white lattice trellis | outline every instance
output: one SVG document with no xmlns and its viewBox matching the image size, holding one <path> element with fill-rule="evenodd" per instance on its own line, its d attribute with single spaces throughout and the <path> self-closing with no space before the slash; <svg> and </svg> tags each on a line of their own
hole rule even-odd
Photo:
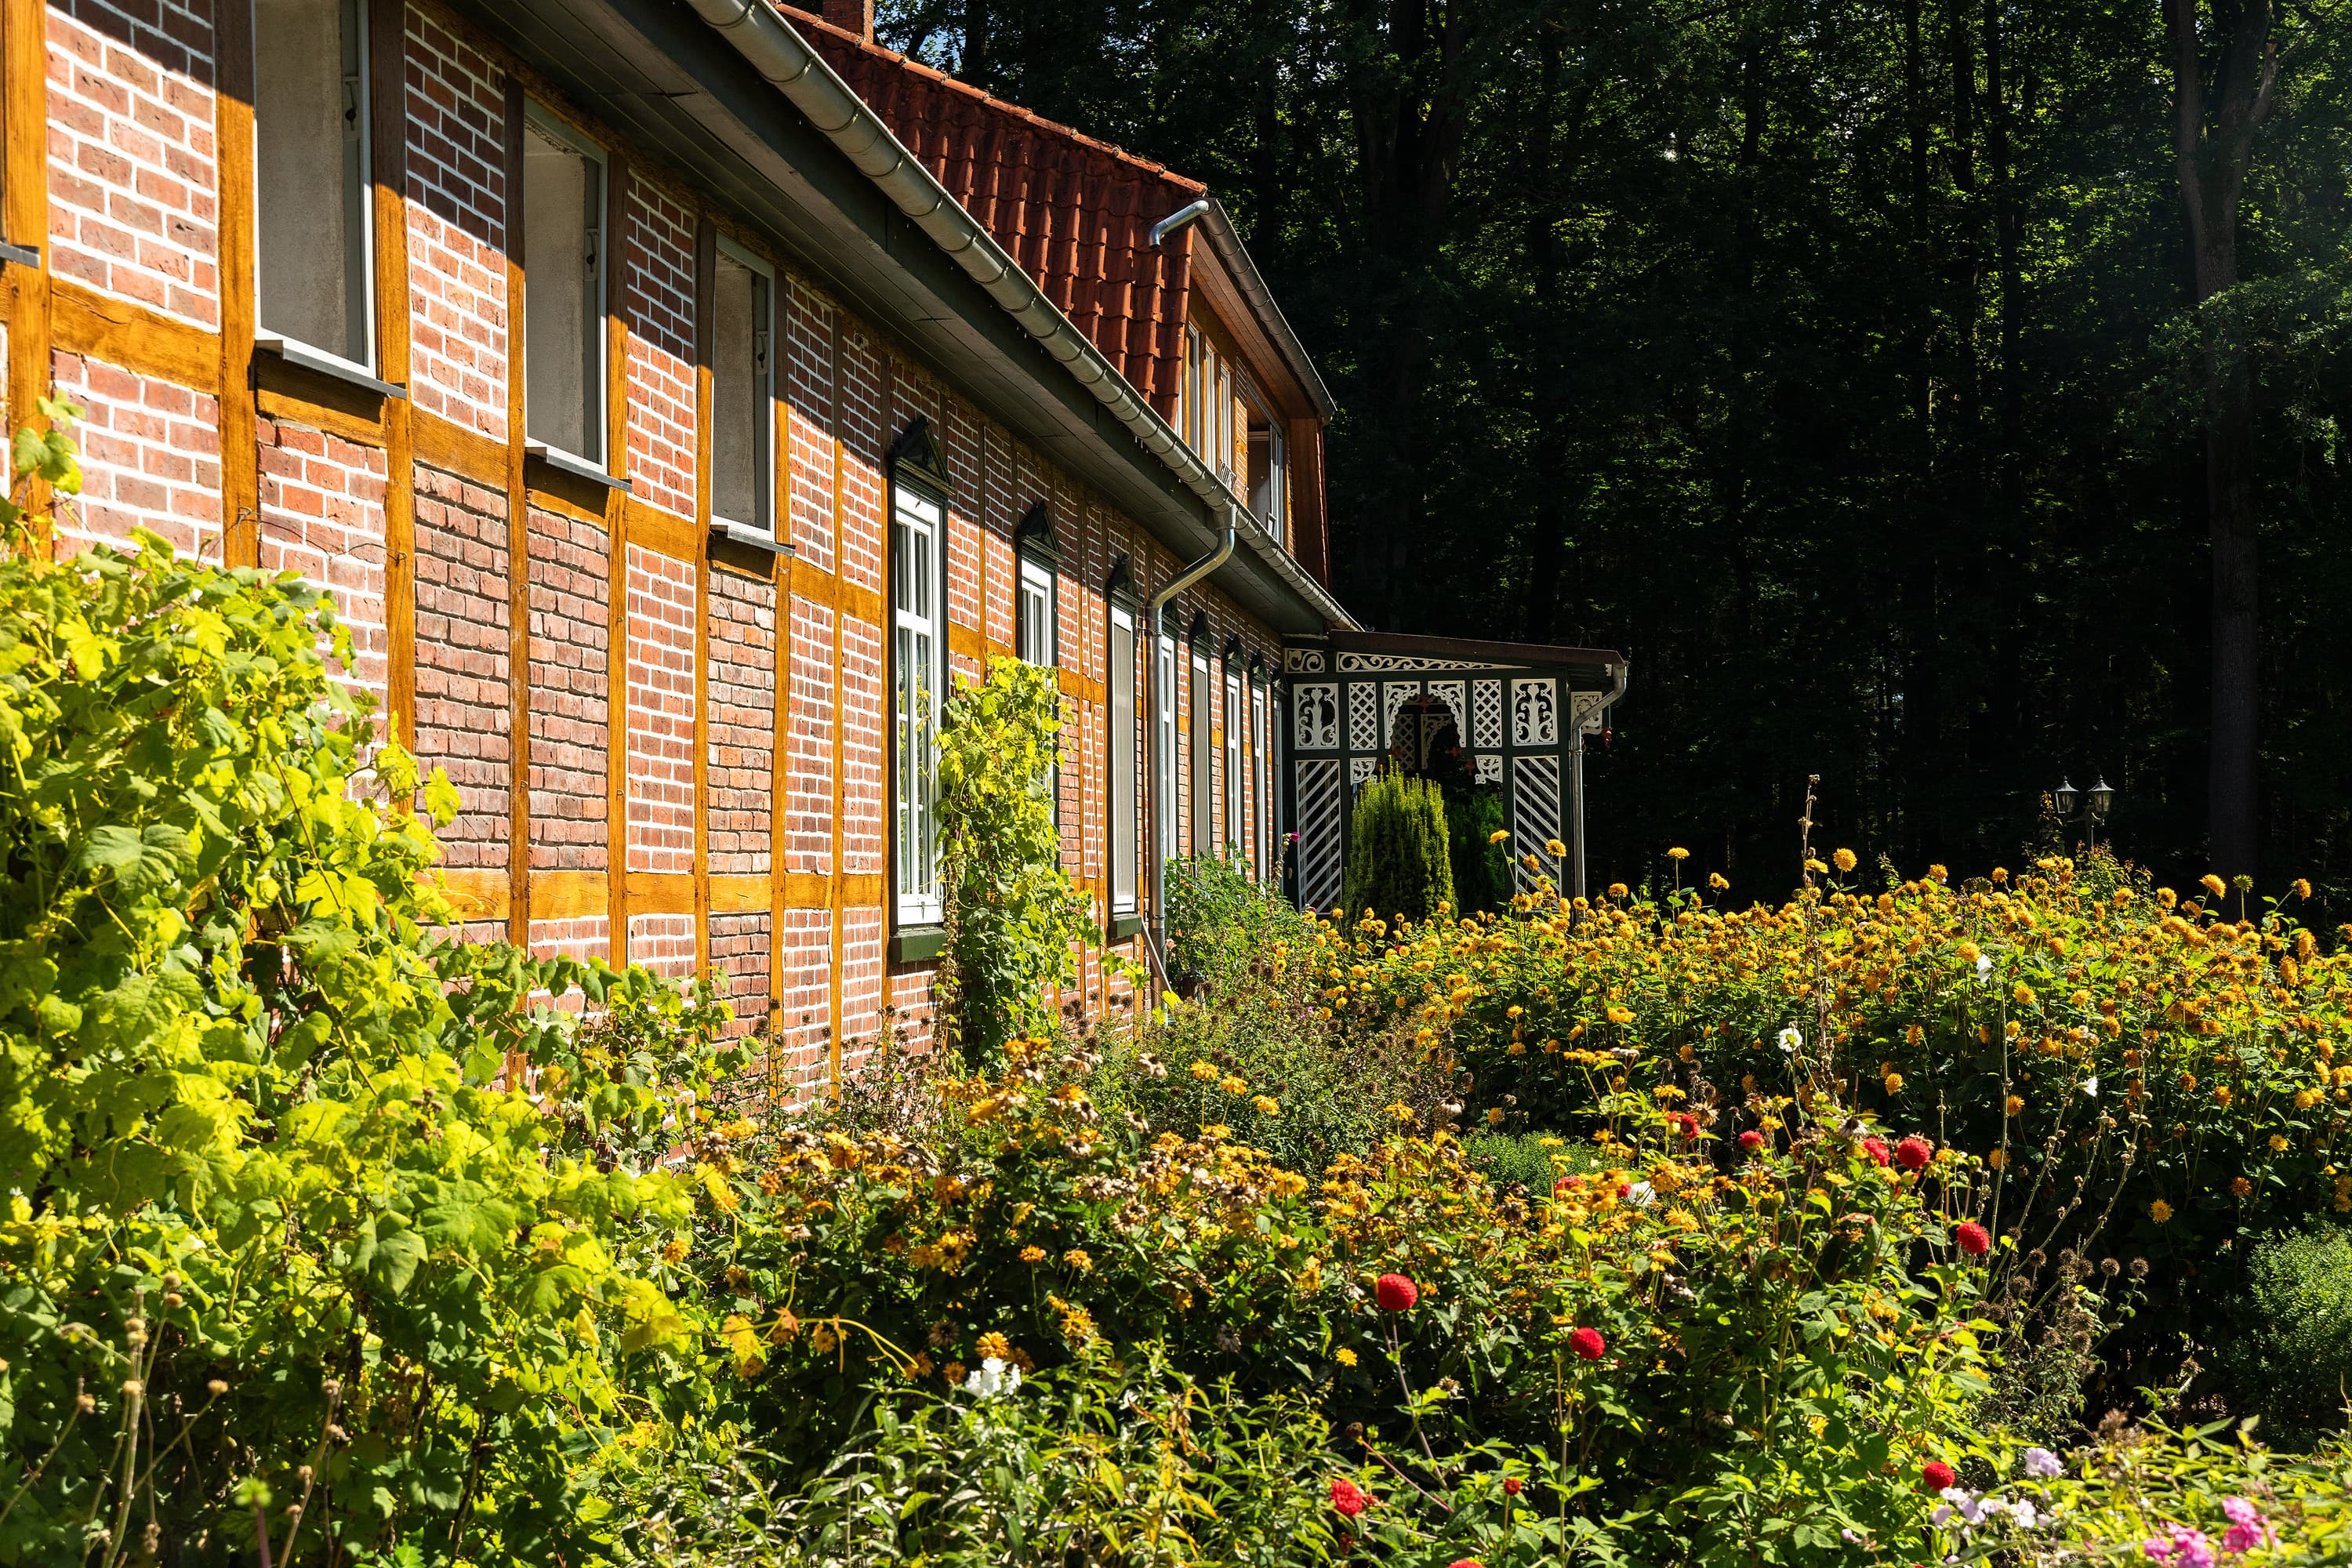
<svg viewBox="0 0 2352 1568">
<path fill-rule="evenodd" d="M 1514 745 L 1523 748 L 1556 745 L 1559 731 L 1557 681 L 1549 679 L 1522 679 L 1513 682 L 1512 710 Z"/>
<path fill-rule="evenodd" d="M 1349 746 L 1351 751 L 1369 752 L 1379 749 L 1379 735 L 1376 692 L 1370 684 L 1359 684 L 1349 687 Z"/>
<path fill-rule="evenodd" d="M 1472 682 L 1475 744 L 1480 747 L 1501 746 L 1503 736 L 1503 685 L 1499 679 L 1482 679 Z"/>
</svg>

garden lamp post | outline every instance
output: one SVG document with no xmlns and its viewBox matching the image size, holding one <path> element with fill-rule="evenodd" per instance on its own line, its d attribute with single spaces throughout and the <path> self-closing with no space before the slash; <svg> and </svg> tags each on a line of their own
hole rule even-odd
<svg viewBox="0 0 2352 1568">
<path fill-rule="evenodd" d="M 2095 849 L 2098 826 L 2111 812 L 2114 792 L 2100 774 L 2097 782 L 2086 792 L 2078 792 L 2064 778 L 2051 797 L 2061 821 L 2073 821 L 2079 804 L 2083 808 L 2088 830 L 2088 845 Z"/>
</svg>

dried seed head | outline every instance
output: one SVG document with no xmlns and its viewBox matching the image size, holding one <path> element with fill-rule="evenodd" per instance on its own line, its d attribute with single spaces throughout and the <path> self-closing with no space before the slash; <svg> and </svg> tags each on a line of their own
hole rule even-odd
<svg viewBox="0 0 2352 1568">
<path fill-rule="evenodd" d="M 229 1385 L 224 1379 L 215 1378 L 207 1381 L 206 1387 L 210 1394 L 215 1397 L 226 1394 L 229 1389 Z"/>
</svg>

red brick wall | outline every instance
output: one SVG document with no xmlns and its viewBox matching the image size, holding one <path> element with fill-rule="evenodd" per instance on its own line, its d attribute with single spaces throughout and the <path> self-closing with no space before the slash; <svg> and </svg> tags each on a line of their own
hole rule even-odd
<svg viewBox="0 0 2352 1568">
<path fill-rule="evenodd" d="M 226 454 L 257 476 L 259 559 L 329 585 L 354 635 L 353 683 L 383 696 L 413 680 L 415 750 L 457 785 L 461 808 L 441 836 L 453 884 L 487 904 L 503 900 L 520 853 L 535 911 L 523 927 L 539 951 L 609 954 L 611 879 L 632 870 L 656 882 L 625 895 L 629 957 L 682 976 L 705 954 L 741 1034 L 778 1026 L 774 1082 L 801 1094 L 862 1059 L 887 1026 L 922 1038 L 932 1024 L 932 963 L 892 964 L 887 752 L 888 447 L 918 413 L 930 421 L 951 479 L 945 540 L 955 667 L 967 677 L 1016 639 L 1014 528 L 1034 500 L 1048 500 L 1064 552 L 1058 647 L 1067 700 L 1061 802 L 1065 863 L 1097 889 L 1104 877 L 1103 580 L 1120 554 L 1146 595 L 1183 564 L 809 281 L 781 268 L 786 532 L 799 554 L 767 578 L 689 556 L 697 550 L 695 195 L 615 138 L 626 193 L 614 216 L 629 496 L 598 518 L 536 491 L 525 508 L 526 583 L 510 582 L 507 182 L 501 167 L 508 68 L 498 52 L 427 3 L 402 20 L 406 289 L 379 302 L 380 331 L 408 334 L 406 387 L 419 461 L 393 472 L 391 425 L 362 416 L 255 415 L 253 451 Z M 67 548 L 152 527 L 184 552 L 222 554 L 224 459 L 218 386 L 189 386 L 187 335 L 220 328 L 210 0 L 62 0 L 49 8 L 50 258 L 56 279 L 172 317 L 180 346 L 129 367 L 63 341 L 52 358 L 59 387 L 85 405 L 85 495 L 61 519 Z M 1255 650 L 1276 647 L 1213 592 L 1195 589 L 1169 608 L 1179 631 L 1206 604 L 1215 647 L 1236 627 Z M 512 615 L 525 616 L 529 776 L 514 778 Z M 1070 999 L 1127 995 L 1090 952 Z M 414 592 L 415 646 L 390 645 L 402 581 Z M 624 854 L 614 858 L 611 768 L 623 767 Z M 698 918 L 697 838 L 719 910 Z M 514 789 L 527 789 L 529 829 L 513 844 Z M 395 514 L 414 531 L 404 562 L 392 552 Z M 626 703 L 611 713 L 616 651 Z M 625 643 L 610 647 L 617 587 Z M 486 911 L 466 931 L 501 929 Z"/>
<path fill-rule="evenodd" d="M 530 865 L 534 871 L 605 872 L 609 866 L 607 763 L 610 742 L 608 596 L 612 564 L 608 531 L 598 523 L 534 506 L 528 510 L 530 577 L 526 600 L 529 630 L 530 732 L 529 742 Z"/>
<path fill-rule="evenodd" d="M 694 565 L 631 543 L 626 556 L 627 700 L 627 870 L 688 875 L 695 869 L 694 717 L 697 699 L 695 657 L 698 603 Z"/>
<path fill-rule="evenodd" d="M 410 396 L 415 407 L 501 439 L 507 435 L 508 321 L 506 297 L 503 87 L 487 57 L 425 11 L 408 8 L 404 68 L 408 124 L 406 205 L 411 347 Z"/>
<path fill-rule="evenodd" d="M 198 325 L 219 327 L 217 167 L 214 126 L 214 37 L 209 5 L 144 0 L 116 6 L 99 0 L 51 0 L 48 9 L 49 268 L 53 273 Z"/>
<path fill-rule="evenodd" d="M 510 595 L 505 496 L 421 463 L 415 468 L 415 752 L 422 767 L 442 767 L 460 795 L 460 811 L 451 825 L 439 830 L 446 866 L 468 868 L 508 868 L 507 837 L 511 819 Z"/>
<path fill-rule="evenodd" d="M 695 309 L 694 218 L 678 201 L 639 179 L 631 182 L 625 269 L 624 313 L 629 333 L 629 472 L 635 494 L 671 512 L 691 518 L 696 510 Z"/>
<path fill-rule="evenodd" d="M 221 559 L 221 475 L 218 398 L 213 395 L 97 360 L 59 351 L 52 356 L 52 376 L 56 391 L 86 410 L 78 430 L 84 479 L 81 495 L 59 508 L 58 547 L 70 551 L 94 542 L 126 541 L 134 528 L 149 528 L 181 552 Z"/>
<path fill-rule="evenodd" d="M 353 663 L 343 678 L 373 700 L 379 733 L 388 695 L 389 655 L 385 596 L 385 451 L 302 426 L 264 418 L 257 425 L 260 567 L 268 571 L 289 571 L 332 593 L 340 618 L 352 639 Z"/>
</svg>

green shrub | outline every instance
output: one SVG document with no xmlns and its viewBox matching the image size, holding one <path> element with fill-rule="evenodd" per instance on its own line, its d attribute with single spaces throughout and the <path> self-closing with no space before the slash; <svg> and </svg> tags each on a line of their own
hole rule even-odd
<svg viewBox="0 0 2352 1568">
<path fill-rule="evenodd" d="M 1243 863 L 1219 857 L 1170 859 L 1165 868 L 1166 926 L 1171 979 L 1185 986 L 1204 983 L 1218 988 L 1241 982 L 1253 968 L 1265 964 L 1278 947 L 1292 952 L 1313 941 L 1314 924 L 1288 902 L 1279 888 L 1253 880 Z"/>
<path fill-rule="evenodd" d="M 1076 979 L 1078 944 L 1101 944 L 1092 904 L 1063 868 L 1053 792 L 1055 744 L 1062 725 L 1061 698 L 1053 670 L 997 655 L 979 684 L 960 684 L 944 704 L 939 752 L 940 819 L 950 960 L 941 990 L 960 1044 L 984 1052 L 996 1052 L 1010 1038 L 1048 1028 L 1054 1018 L 1049 987 Z"/>
<path fill-rule="evenodd" d="M 2300 1446 L 2323 1431 L 2343 1427 L 2347 1403 L 2352 1403 L 2352 1230 L 2329 1228 L 2276 1236 L 2256 1244 L 2248 1260 L 2246 1284 L 2233 1315 L 2238 1331 L 2219 1346 L 2220 1367 L 2242 1407 L 2262 1417 L 2265 1441 Z"/>
<path fill-rule="evenodd" d="M 1543 1134 L 1512 1134 L 1473 1132 L 1464 1139 L 1465 1156 L 1498 1188 L 1520 1187 L 1538 1199 L 1549 1192 L 1559 1173 L 1589 1174 L 1603 1169 L 1609 1162 L 1594 1145 L 1580 1142 L 1564 1144 L 1559 1137 Z"/>
<path fill-rule="evenodd" d="M 1429 782 L 1385 769 L 1368 782 L 1353 805 L 1343 899 L 1348 906 L 1364 909 L 1383 919 L 1423 921 L 1452 905 L 1454 894 L 1443 794 Z"/>
<path fill-rule="evenodd" d="M 708 1399 L 700 1305 L 667 1293 L 701 1174 L 662 1157 L 698 1143 L 724 1055 L 709 1045 L 723 1013 L 655 975 L 436 940 L 457 911 L 434 885 L 432 818 L 456 800 L 438 775 L 420 792 L 414 760 L 385 744 L 328 661 L 350 668 L 352 644 L 323 596 L 292 577 L 180 560 L 154 535 L 55 562 L 30 527 L 0 553 L 0 1165 L 11 1192 L 0 1229 L 0 1562 L 111 1563 L 154 1559 L 315 1563 L 379 1560 L 399 1543 L 478 1561 L 583 1562 L 595 1548 L 570 1483 L 575 1458 L 634 1421 L 673 1419 Z M 21 436 L 17 462 L 71 489 L 55 446 Z M 597 1005 L 598 1025 L 529 1004 L 535 992 Z"/>
<path fill-rule="evenodd" d="M 1504 800 L 1499 787 L 1465 784 L 1444 790 L 1450 841 L 1449 860 L 1457 908 L 1465 914 L 1498 911 L 1507 907 L 1513 891 L 1513 877 L 1506 847 L 1494 835 L 1507 828 Z"/>
</svg>

